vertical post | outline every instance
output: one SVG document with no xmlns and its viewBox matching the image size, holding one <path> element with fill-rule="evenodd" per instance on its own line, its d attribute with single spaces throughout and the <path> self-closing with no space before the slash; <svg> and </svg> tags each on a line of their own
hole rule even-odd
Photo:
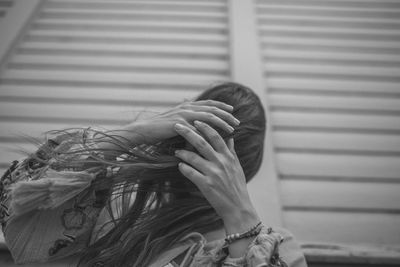
<svg viewBox="0 0 400 267">
<path fill-rule="evenodd" d="M 229 0 L 230 37 L 231 75 L 232 80 L 250 87 L 257 93 L 262 102 L 269 119 L 269 114 L 268 104 L 266 100 L 265 81 L 263 74 L 262 58 L 259 44 L 256 20 L 255 6 L 253 0 Z M 275 156 L 273 152 L 272 133 L 269 121 L 268 124 L 267 134 L 265 142 L 264 159 L 261 168 L 256 176 L 248 185 L 250 194 L 253 202 L 262 220 L 266 224 L 276 226 L 282 226 L 282 210 L 280 200 L 279 182 L 275 164 Z"/>
</svg>

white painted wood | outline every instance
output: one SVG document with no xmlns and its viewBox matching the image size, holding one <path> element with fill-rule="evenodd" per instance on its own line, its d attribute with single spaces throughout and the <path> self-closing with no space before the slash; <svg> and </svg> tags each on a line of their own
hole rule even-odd
<svg viewBox="0 0 400 267">
<path fill-rule="evenodd" d="M 352 266 L 360 265 L 371 266 L 396 265 L 400 265 L 400 246 L 373 245 L 369 244 L 359 245 L 361 244 L 353 245 L 334 243 L 313 242 L 311 243 L 302 244 L 301 246 L 306 258 L 308 264 L 311 265 L 313 264 L 328 265 L 335 262 L 335 265 Z"/>
<path fill-rule="evenodd" d="M 302 14 L 275 14 L 271 12 L 267 17 L 262 17 L 258 19 L 260 25 L 295 25 L 299 26 L 306 25 L 311 25 L 314 27 L 332 27 L 337 28 L 340 26 L 359 28 L 371 27 L 374 28 L 383 27 L 381 28 L 395 29 L 395 25 L 399 25 L 399 21 L 393 18 L 381 17 L 373 17 L 367 18 L 359 16 L 344 17 L 334 16 L 322 16 L 317 12 L 308 12 L 308 15 Z"/>
<path fill-rule="evenodd" d="M 286 36 L 272 35 L 270 36 L 263 36 L 262 41 L 266 43 L 276 45 L 285 43 L 289 43 L 292 45 L 299 45 L 322 46 L 326 46 L 342 48 L 345 47 L 354 46 L 362 48 L 378 49 L 382 50 L 383 49 L 399 49 L 399 40 L 389 40 L 369 39 L 360 41 L 357 37 L 352 38 L 350 35 L 343 38 L 338 38 L 338 36 L 310 36 L 304 35 L 300 36 L 294 36 L 288 35 Z"/>
<path fill-rule="evenodd" d="M 334 64 L 359 65 L 366 65 L 366 64 L 374 66 L 400 66 L 400 55 L 393 55 L 378 53 L 359 53 L 352 51 L 332 51 L 318 50 L 304 50 L 300 48 L 292 47 L 293 48 L 271 47 L 264 52 L 265 57 L 271 60 L 279 60 L 285 62 L 305 62 L 305 61 L 314 63 L 317 62 L 323 64 Z"/>
<path fill-rule="evenodd" d="M 257 31 L 256 29 L 254 7 L 251 1 L 241 1 L 229 0 L 230 14 L 230 41 L 232 72 L 231 76 L 234 81 L 245 84 L 254 90 L 259 96 L 264 106 L 268 117 L 269 112 L 264 93 L 265 84 L 263 80 L 262 71 L 262 67 L 260 59 L 260 49 L 256 35 Z M 275 167 L 275 157 L 272 148 L 271 132 L 268 126 L 265 142 L 264 160 L 259 172 L 249 184 L 249 191 L 261 218 L 266 224 L 279 226 L 282 225 L 281 208 L 279 193 L 278 177 Z"/>
<path fill-rule="evenodd" d="M 300 9 L 303 8 L 311 8 L 307 10 L 309 10 L 313 7 L 319 8 L 340 9 L 350 9 L 363 11 L 367 11 L 371 9 L 378 10 L 399 10 L 399 3 L 395 1 L 390 2 L 390 1 L 386 2 L 386 1 L 379 2 L 357 1 L 359 2 L 351 1 L 342 1 L 338 2 L 332 1 L 320 1 L 316 0 L 308 1 L 276 1 L 278 0 L 272 1 L 268 1 L 258 0 L 256 5 L 265 6 L 269 6 L 274 5 L 272 6 L 289 7 L 295 7 Z"/>
<path fill-rule="evenodd" d="M 150 58 L 134 57 L 115 57 L 109 56 L 105 57 L 97 56 L 69 56 L 47 55 L 15 55 L 10 61 L 11 65 L 17 63 L 20 69 L 25 65 L 35 64 L 35 69 L 39 69 L 43 65 L 52 65 L 51 69 L 57 69 L 57 67 L 65 67 L 70 65 L 77 66 L 76 69 L 87 67 L 94 70 L 101 70 L 101 68 L 106 68 L 110 70 L 123 71 L 123 67 L 127 70 L 132 69 L 131 72 L 139 71 L 137 69 L 144 69 L 150 72 L 157 72 L 157 69 L 163 68 L 163 72 L 179 73 L 182 74 L 186 73 L 190 70 L 190 74 L 194 76 L 205 72 L 209 75 L 213 73 L 221 74 L 227 76 L 226 71 L 228 67 L 228 63 L 223 60 L 201 59 L 191 60 L 189 59 L 159 58 L 156 55 Z"/>
<path fill-rule="evenodd" d="M 381 178 L 392 179 L 392 181 L 400 182 L 400 157 L 392 156 L 366 156 L 356 155 L 334 154 L 297 153 L 281 152 L 277 154 L 277 166 L 280 174 L 284 176 L 291 176 L 316 177 L 327 178 L 332 177 L 355 178 L 369 178 L 378 180 Z"/>
<path fill-rule="evenodd" d="M 319 150 L 342 151 L 350 151 L 362 153 L 374 152 L 389 153 L 391 152 L 400 153 L 400 135 L 396 134 L 389 134 L 381 135 L 377 134 L 359 133 L 322 132 L 306 132 L 284 131 L 278 131 L 280 130 L 274 132 L 274 136 L 273 137 L 275 146 L 279 150 L 310 150 L 314 149 Z"/>
<path fill-rule="evenodd" d="M 285 211 L 284 217 L 288 227 L 298 239 L 304 243 L 311 242 L 342 243 L 352 244 L 367 243 L 379 245 L 395 245 L 400 243 L 400 232 L 397 230 L 400 223 L 400 214 L 394 214 L 349 213 L 335 212 L 314 212 L 292 211 Z"/>
<path fill-rule="evenodd" d="M 41 10 L 40 17 L 45 18 L 55 18 L 62 19 L 66 18 L 71 19 L 89 19 L 94 18 L 99 19 L 103 17 L 108 18 L 128 20 L 128 21 L 137 20 L 150 19 L 154 22 L 158 18 L 162 20 L 167 19 L 170 21 L 186 19 L 190 21 L 207 21 L 207 17 L 210 22 L 220 22 L 227 17 L 225 12 L 216 12 L 210 14 L 207 12 L 192 10 L 188 10 L 184 12 L 175 11 L 173 8 L 169 9 L 149 10 L 117 10 L 109 9 L 105 11 L 97 10 L 66 9 L 46 8 L 46 7 Z"/>
<path fill-rule="evenodd" d="M 387 98 L 369 97 L 353 96 L 355 97 L 347 96 L 335 96 L 313 95 L 279 94 L 278 92 L 269 94 L 268 98 L 270 102 L 271 107 L 278 109 L 302 108 L 317 109 L 340 109 L 353 111 L 362 110 L 369 112 L 379 111 L 394 112 L 400 112 L 400 98 Z"/>
<path fill-rule="evenodd" d="M 357 78 L 357 77 L 363 76 L 372 77 L 369 79 L 373 79 L 373 77 L 383 77 L 388 79 L 386 80 L 394 80 L 400 83 L 400 67 L 387 67 L 365 66 L 351 66 L 343 64 L 330 64 L 328 65 L 315 63 L 305 62 L 287 63 L 272 61 L 268 61 L 265 65 L 265 71 L 271 75 L 281 73 L 295 73 L 295 75 L 316 75 L 314 76 L 323 75 L 327 75 L 331 74 L 335 77 L 342 76 L 349 79 L 353 77 Z M 362 80 L 362 78 L 358 78 L 358 79 Z"/>
<path fill-rule="evenodd" d="M 335 92 L 345 94 L 363 93 L 386 94 L 399 94 L 399 82 L 393 81 L 366 81 L 361 80 L 357 81 L 336 79 L 332 78 L 304 77 L 295 77 L 288 75 L 287 76 L 273 77 L 267 77 L 267 84 L 272 90 L 281 92 L 287 90 L 297 91 L 301 92 L 303 90 L 312 90 L 317 93 L 324 93 Z"/>
<path fill-rule="evenodd" d="M 268 4 L 268 6 L 262 6 L 258 7 L 258 12 L 263 15 L 283 15 L 290 16 L 303 15 L 309 17 L 319 16 L 323 16 L 327 18 L 337 18 L 346 19 L 355 17 L 369 19 L 374 19 L 389 18 L 396 19 L 400 13 L 397 9 L 377 8 L 371 9 L 359 8 L 353 9 L 348 7 L 334 6 L 328 8 L 316 6 L 288 6 L 272 4 Z"/>
<path fill-rule="evenodd" d="M 3 75 L 3 79 L 11 79 L 35 81 L 56 81 L 77 82 L 94 81 L 99 82 L 126 83 L 133 83 L 137 82 L 144 83 L 150 83 L 154 81 L 154 74 L 149 71 L 148 73 L 123 73 L 114 71 L 112 72 L 102 73 L 94 71 L 71 71 L 73 70 L 60 71 L 42 70 L 44 71 L 30 70 L 6 70 Z M 199 88 L 203 88 L 212 82 L 225 80 L 227 76 L 214 74 L 198 75 L 194 76 L 189 74 L 177 73 L 161 73 L 157 75 L 157 81 L 167 84 L 192 84 L 199 85 Z"/>
<path fill-rule="evenodd" d="M 29 1 L 13 1 L 13 7 L 8 9 L 7 19 L 2 19 L 0 26 L 0 33 L 1 37 L 0 48 L 0 66 L 2 65 L 5 58 L 11 47 L 18 37 L 18 36 L 23 29 L 26 23 L 30 18 L 31 15 L 35 10 L 40 1 L 38 0 L 33 0 Z"/>
<path fill-rule="evenodd" d="M 400 244 L 399 218 L 400 144 L 399 132 L 400 84 L 400 31 L 400 1 L 353 0 L 300 0 L 296 1 L 256 0 L 256 4 L 265 75 L 267 99 L 271 106 L 274 144 L 277 157 L 278 172 L 281 178 L 282 200 L 284 207 L 284 224 L 303 242 L 324 242 L 390 244 Z"/>
<path fill-rule="evenodd" d="M 161 59 L 163 57 L 185 58 L 206 59 L 222 59 L 226 60 L 228 56 L 226 47 L 222 46 L 210 46 L 175 44 L 160 44 L 156 43 L 148 44 L 129 44 L 117 43 L 113 44 L 91 43 L 78 43 L 70 42 L 66 43 L 61 40 L 51 42 L 22 42 L 19 47 L 19 51 L 24 54 L 33 55 L 38 54 L 61 55 L 65 54 L 72 55 L 106 55 L 122 56 L 126 57 L 130 56 L 132 57 L 142 55 L 149 57 L 152 55 Z"/>
<path fill-rule="evenodd" d="M 363 28 L 343 28 L 343 26 L 331 27 L 319 27 L 314 25 L 310 26 L 302 24 L 293 25 L 280 25 L 268 24 L 260 27 L 260 31 L 262 35 L 287 36 L 287 35 L 294 36 L 309 36 L 321 38 L 325 36 L 336 36 L 344 38 L 347 37 L 350 39 L 360 38 L 361 39 L 372 39 L 375 37 L 379 39 L 399 40 L 400 29 L 395 29 Z M 318 22 L 314 23 L 317 24 Z"/>
<path fill-rule="evenodd" d="M 369 115 L 347 114 L 332 112 L 323 113 L 319 111 L 314 112 L 294 111 L 277 111 L 272 114 L 272 124 L 277 127 L 281 126 L 298 127 L 320 127 L 328 129 L 342 128 L 349 129 L 377 130 L 400 130 L 400 116 Z"/>
<path fill-rule="evenodd" d="M 79 9 L 86 10 L 84 9 L 95 10 L 127 10 L 131 9 L 148 10 L 171 10 L 178 11 L 182 12 L 187 11 L 216 12 L 222 12 L 226 11 L 226 6 L 224 3 L 212 2 L 207 2 L 203 3 L 199 2 L 165 1 L 160 1 L 158 2 L 154 1 L 150 2 L 142 1 L 121 2 L 117 1 L 112 3 L 108 1 L 91 1 L 87 2 L 70 0 L 71 1 L 50 1 L 46 6 L 47 8 L 67 10 L 72 9 Z"/>
<path fill-rule="evenodd" d="M 86 88 L 67 87 L 47 86 L 21 85 L 0 85 L 0 99 L 7 99 L 7 101 L 30 101 L 44 100 L 48 99 L 48 101 L 56 100 L 68 102 L 90 102 L 104 104 L 108 101 L 111 103 L 126 103 L 130 102 L 135 103 L 153 103 L 154 105 L 169 106 L 176 105 L 182 102 L 186 99 L 192 99 L 199 93 L 192 90 L 175 90 L 169 89 L 166 95 L 166 90 L 160 89 L 132 88 L 112 88 L 108 87 Z M 160 99 L 159 95 L 163 95 L 163 99 Z"/>
<path fill-rule="evenodd" d="M 15 117 L 17 118 L 21 117 L 26 119 L 39 117 L 42 118 L 53 118 L 55 123 L 57 118 L 74 119 L 84 119 L 88 121 L 100 121 L 105 120 L 119 122 L 126 122 L 133 119 L 142 112 L 153 114 L 156 112 L 165 111 L 165 107 L 155 106 L 137 103 L 136 104 L 132 98 L 132 105 L 99 105 L 79 104 L 71 103 L 69 104 L 45 102 L 41 103 L 21 102 L 16 102 L 12 103 L 8 102 L 2 103 L 0 107 L 0 115 L 6 117 L 11 118 Z"/>
<path fill-rule="evenodd" d="M 29 38 L 44 38 L 48 37 L 59 38 L 70 38 L 71 40 L 78 39 L 92 38 L 96 38 L 100 40 L 108 39 L 127 40 L 132 40 L 132 42 L 135 40 L 145 39 L 150 40 L 183 40 L 183 42 L 186 40 L 203 42 L 206 41 L 212 41 L 216 43 L 222 43 L 227 41 L 227 37 L 222 34 L 212 34 L 208 33 L 204 34 L 170 33 L 153 33 L 127 32 L 122 35 L 121 32 L 113 31 L 104 32 L 102 31 L 88 31 L 80 30 L 72 31 L 50 30 L 31 30 L 29 34 Z"/>
<path fill-rule="evenodd" d="M 137 21 L 133 22 L 131 21 L 109 20 L 105 21 L 101 20 L 73 19 L 39 19 L 31 26 L 34 28 L 43 30 L 56 29 L 81 29 L 112 30 L 120 28 L 130 30 L 141 29 L 149 31 L 152 30 L 161 30 L 168 31 L 166 30 L 187 31 L 212 32 L 225 32 L 227 29 L 223 22 L 214 22 L 216 23 L 189 21 L 184 24 L 174 21 L 161 22 L 159 21 Z"/>
<path fill-rule="evenodd" d="M 336 209 L 361 210 L 368 212 L 368 210 L 376 209 L 377 211 L 386 212 L 396 211 L 400 213 L 400 183 L 368 183 L 344 182 L 340 183 L 332 181 L 318 181 L 296 180 L 281 180 L 282 200 L 283 206 L 287 209 L 304 209 L 304 210 L 316 208 L 328 211 Z"/>
</svg>

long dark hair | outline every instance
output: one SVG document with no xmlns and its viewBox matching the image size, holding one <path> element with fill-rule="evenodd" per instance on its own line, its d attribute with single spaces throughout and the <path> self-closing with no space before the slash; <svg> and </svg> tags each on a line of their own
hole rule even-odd
<svg viewBox="0 0 400 267">
<path fill-rule="evenodd" d="M 139 169 L 133 164 L 124 166 L 124 160 L 114 161 L 98 160 L 107 165 L 119 164 L 124 167 L 113 177 L 107 197 L 107 207 L 112 217 L 110 230 L 98 238 L 81 256 L 80 266 L 146 266 L 156 257 L 176 243 L 183 237 L 192 232 L 205 233 L 223 227 L 223 222 L 206 199 L 192 192 L 199 192 L 195 185 L 182 175 L 177 168 L 178 159 L 172 156 L 175 149 L 185 147 L 185 140 L 180 137 L 175 137 L 150 145 L 143 145 L 136 147 L 136 151 L 120 149 L 124 152 L 126 161 L 133 158 L 135 162 L 142 162 Z M 262 161 L 266 122 L 264 110 L 260 101 L 256 94 L 249 88 L 236 83 L 223 83 L 212 87 L 202 93 L 196 100 L 214 99 L 234 106 L 233 115 L 242 122 L 234 130 L 235 149 L 248 182 L 256 173 Z M 118 216 L 113 216 L 117 210 Z M 133 204 L 130 200 L 133 195 Z"/>
</svg>

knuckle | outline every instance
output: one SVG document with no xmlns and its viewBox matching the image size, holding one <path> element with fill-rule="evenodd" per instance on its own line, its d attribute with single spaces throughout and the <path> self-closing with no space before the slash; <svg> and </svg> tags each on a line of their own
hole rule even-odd
<svg viewBox="0 0 400 267">
<path fill-rule="evenodd" d="M 212 132 L 214 133 L 211 133 L 209 138 L 210 138 L 211 141 L 216 142 L 220 140 L 220 135 L 219 137 L 218 133 Z"/>
<path fill-rule="evenodd" d="M 214 114 L 210 113 L 206 113 L 205 115 L 208 120 L 213 120 L 215 116 Z"/>
<path fill-rule="evenodd" d="M 208 187 L 212 187 L 214 185 L 213 181 L 214 180 L 209 177 L 205 177 L 204 181 L 204 185 Z"/>
<path fill-rule="evenodd" d="M 181 117 L 178 117 L 176 120 L 177 123 L 184 124 L 186 123 L 186 120 Z"/>
<path fill-rule="evenodd" d="M 219 109 L 216 107 L 211 107 L 210 111 L 211 109 L 211 112 L 215 113 L 219 112 Z"/>
<path fill-rule="evenodd" d="M 205 148 L 207 146 L 207 142 L 203 139 L 201 139 L 197 141 L 197 143 L 198 147 Z"/>
</svg>

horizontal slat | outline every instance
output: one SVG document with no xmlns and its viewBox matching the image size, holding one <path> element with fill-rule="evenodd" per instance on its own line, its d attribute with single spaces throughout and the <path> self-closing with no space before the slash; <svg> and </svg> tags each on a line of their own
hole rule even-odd
<svg viewBox="0 0 400 267">
<path fill-rule="evenodd" d="M 227 45 L 226 41 L 222 40 L 202 38 L 191 38 L 187 35 L 182 35 L 182 38 L 173 35 L 169 36 L 168 35 L 162 36 L 134 36 L 130 37 L 119 34 L 114 34 L 114 36 L 105 36 L 96 34 L 92 35 L 87 35 L 84 33 L 77 35 L 66 36 L 65 34 L 52 34 L 45 33 L 38 35 L 31 35 L 29 34 L 24 37 L 24 41 L 41 42 L 61 42 L 67 40 L 72 43 L 84 43 L 88 44 L 92 43 L 101 44 L 108 44 L 139 45 L 148 44 L 155 45 L 153 44 L 164 45 L 178 45 L 178 44 L 186 46 L 218 46 L 223 47 Z"/>
<path fill-rule="evenodd" d="M 207 2 L 214 3 L 224 3 L 227 1 L 225 0 L 173 0 L 175 2 L 196 3 L 198 2 L 203 3 Z M 170 2 L 171 0 L 133 0 L 136 2 L 147 2 L 145 3 L 154 2 L 158 2 L 156 3 L 163 2 Z M 130 3 L 133 1 L 131 0 L 113 0 L 113 2 L 120 3 Z M 100 0 L 74 0 L 74 2 L 86 2 L 84 3 L 91 2 L 96 2 Z M 67 0 L 50 0 L 53 2 L 64 2 Z M 105 1 L 103 0 L 102 0 L 103 2 Z"/>
<path fill-rule="evenodd" d="M 391 179 L 396 182 L 400 182 L 400 157 L 389 156 L 385 157 L 377 156 L 367 156 L 326 154 L 303 153 L 278 152 L 277 155 L 277 167 L 280 174 L 284 176 L 301 176 L 305 178 L 310 177 L 321 177 L 321 179 L 325 177 L 332 177 L 367 178 L 379 180 L 381 178 Z"/>
<path fill-rule="evenodd" d="M 199 93 L 189 90 L 170 90 L 137 88 L 125 89 L 101 87 L 97 88 L 85 88 L 45 86 L 41 86 L 27 85 L 23 86 L 13 85 L 0 85 L 0 99 L 9 102 L 17 101 L 24 102 L 42 102 L 47 101 L 52 102 L 75 103 L 95 103 L 108 105 L 113 103 L 116 104 L 122 104 L 137 103 L 159 105 L 164 106 L 175 105 L 187 99 L 193 98 Z"/>
<path fill-rule="evenodd" d="M 294 65 L 287 64 L 288 70 L 285 71 L 285 67 L 284 64 L 280 64 L 280 66 L 275 68 L 268 68 L 264 75 L 287 77 L 312 78 L 312 77 L 324 79 L 334 79 L 346 81 L 370 81 L 389 82 L 393 82 L 400 83 L 400 76 L 396 75 L 397 70 L 388 68 L 372 68 L 364 67 L 366 68 L 350 67 L 348 66 L 340 68 L 339 66 L 323 66 L 321 65 L 319 69 L 317 66 L 313 67 L 305 66 L 301 64 L 298 64 L 298 68 Z M 370 73 L 368 76 L 368 70 L 372 70 L 375 69 L 379 72 L 377 73 Z M 334 69 L 341 69 L 342 71 L 335 72 Z M 343 70 L 350 70 L 347 73 Z M 303 66 L 307 68 L 300 69 Z"/>
<path fill-rule="evenodd" d="M 100 38 L 98 39 L 105 38 L 126 40 L 143 39 L 158 39 L 167 40 L 171 39 L 194 40 L 199 41 L 212 40 L 215 42 L 222 42 L 227 41 L 227 36 L 220 34 L 208 34 L 210 33 L 199 35 L 195 34 L 179 33 L 124 33 L 122 36 L 120 32 L 112 31 L 114 32 L 90 31 L 78 30 L 70 32 L 71 31 L 63 31 L 59 30 L 55 31 L 49 30 L 31 30 L 28 35 L 33 37 L 38 36 L 45 36 L 63 38 L 78 38 L 83 37 Z"/>
<path fill-rule="evenodd" d="M 262 1 L 258 0 L 257 3 L 259 5 L 269 6 L 270 5 L 291 6 L 312 7 L 316 7 L 335 8 L 339 7 L 344 8 L 376 9 L 382 8 L 393 9 L 400 9 L 400 3 L 394 0 L 390 1 L 384 1 L 380 2 L 372 1 L 357 1 L 335 0 L 331 1 L 327 0 L 322 1 L 316 0 L 288 0 L 284 1 L 274 0 Z"/>
<path fill-rule="evenodd" d="M 47 30 L 57 29 L 66 30 L 70 30 L 85 29 L 106 31 L 115 30 L 140 31 L 183 32 L 226 33 L 227 29 L 226 23 L 189 22 L 184 24 L 176 22 L 162 22 L 156 21 L 152 22 L 150 21 L 144 22 L 138 21 L 134 22 L 130 21 L 118 21 L 112 20 L 108 21 L 100 20 L 88 20 L 80 19 L 82 20 L 56 19 L 37 19 L 31 26 L 36 29 Z"/>
<path fill-rule="evenodd" d="M 352 51 L 353 47 L 357 47 L 358 49 L 369 48 L 372 53 L 375 51 L 381 51 L 386 52 L 382 50 L 384 49 L 388 52 L 393 51 L 400 51 L 399 45 L 400 43 L 399 41 L 390 41 L 370 40 L 367 41 L 363 40 L 347 40 L 332 38 L 325 38 L 321 39 L 317 37 L 310 37 L 306 36 L 302 37 L 282 37 L 268 36 L 264 36 L 262 39 L 263 44 L 270 46 L 273 45 L 283 44 L 287 43 L 293 46 L 299 45 L 304 46 L 309 46 L 313 47 L 318 46 L 338 47 L 343 49 L 341 50 L 348 50 Z"/>
<path fill-rule="evenodd" d="M 277 47 L 275 48 L 268 48 L 264 49 L 263 53 L 265 57 L 264 60 L 268 61 L 269 60 L 285 62 L 315 62 L 323 65 L 330 64 L 338 64 L 360 66 L 400 66 L 400 55 L 394 55 L 366 53 L 359 53 L 348 51 L 327 51 L 303 50 L 300 48 L 281 48 Z"/>
<path fill-rule="evenodd" d="M 347 93 L 352 94 L 357 93 L 391 95 L 400 94 L 400 82 L 393 82 L 385 81 L 387 82 L 365 81 L 345 81 L 337 79 L 320 79 L 313 77 L 267 77 L 267 85 L 268 91 L 273 92 L 273 91 L 284 92 L 285 90 L 289 92 L 314 91 L 320 93 L 338 92 L 343 94 Z"/>
<path fill-rule="evenodd" d="M 305 127 L 323 127 L 332 129 L 337 128 L 364 129 L 364 130 L 373 129 L 380 130 L 378 129 L 387 130 L 400 130 L 400 116 L 361 115 L 345 114 L 337 114 L 334 112 L 324 114 L 320 111 L 314 112 L 286 111 L 277 111 L 272 113 L 272 122 L 273 126 L 282 126 Z"/>
<path fill-rule="evenodd" d="M 400 224 L 400 215 L 396 214 L 378 214 L 358 213 L 320 212 L 286 211 L 283 215 L 286 228 L 290 229 L 299 241 L 303 243 L 308 242 L 346 243 L 350 244 L 365 243 L 379 244 L 383 245 L 400 244 L 399 228 Z"/>
<path fill-rule="evenodd" d="M 400 114 L 400 98 L 382 98 L 362 97 L 358 96 L 354 97 L 346 96 L 331 96 L 309 95 L 281 94 L 273 92 L 268 95 L 269 103 L 270 108 L 279 110 L 302 109 L 325 109 L 340 110 L 352 112 L 379 113 Z"/>
<path fill-rule="evenodd" d="M 282 180 L 280 183 L 282 202 L 284 209 L 292 210 L 297 209 L 307 210 L 317 209 L 331 211 L 337 209 L 341 209 L 350 211 L 354 210 L 378 212 L 395 212 L 400 214 L 400 184 L 359 183 L 351 182 L 314 181 Z"/>
<path fill-rule="evenodd" d="M 356 153 L 372 153 L 376 152 L 387 153 L 400 153 L 400 135 L 380 135 L 376 134 L 348 133 L 334 133 L 302 132 L 280 131 L 274 131 L 273 138 L 276 149 L 285 151 L 292 150 L 318 150 L 325 151 L 323 150 L 334 151 L 346 151 Z"/>
<path fill-rule="evenodd" d="M 156 76 L 149 71 L 149 73 L 130 73 L 110 72 L 104 73 L 85 71 L 45 71 L 23 70 L 8 70 L 3 73 L 3 79 L 38 81 L 65 81 L 74 83 L 75 82 L 92 82 L 90 81 L 101 83 L 101 82 L 108 83 L 129 83 L 133 84 L 138 83 L 152 83 Z M 203 87 L 213 82 L 213 81 L 224 80 L 226 76 L 214 74 L 216 75 L 206 74 L 208 75 L 198 75 L 194 76 L 190 74 L 182 74 L 177 73 L 173 74 L 158 74 L 156 78 L 158 83 L 173 84 L 184 84 L 203 85 Z"/>
<path fill-rule="evenodd" d="M 131 57 L 130 58 L 114 57 L 88 56 L 70 57 L 72 56 L 40 55 L 15 55 L 9 64 L 9 68 L 15 68 L 16 64 L 20 68 L 27 68 L 23 66 L 31 66 L 35 69 L 44 68 L 48 66 L 52 69 L 85 69 L 119 71 L 123 72 L 128 70 L 132 73 L 138 71 L 142 72 L 147 71 L 155 73 L 161 72 L 180 73 L 190 73 L 195 76 L 203 73 L 224 75 L 227 76 L 229 67 L 227 61 L 206 59 L 170 59 L 156 58 L 158 57 L 144 59 Z"/>
<path fill-rule="evenodd" d="M 277 48 L 281 49 L 305 51 L 313 51 L 335 53 L 350 53 L 366 55 L 371 54 L 394 55 L 399 55 L 400 49 L 395 47 L 379 46 L 378 44 L 374 45 L 369 45 L 365 46 L 357 44 L 357 42 L 351 44 L 343 45 L 337 45 L 336 41 L 334 44 L 314 42 L 315 43 L 291 43 L 287 40 L 282 42 L 275 42 L 271 43 L 265 42 L 261 44 L 263 50 L 268 49 L 273 49 Z"/>
<path fill-rule="evenodd" d="M 79 10 L 81 9 L 71 10 L 47 9 L 42 9 L 39 17 L 43 18 L 62 19 L 107 19 L 129 21 L 189 21 L 196 22 L 226 22 L 226 16 L 225 12 L 216 13 L 200 12 L 194 12 L 190 11 L 184 12 L 177 12 L 173 10 L 144 11 L 140 10 L 123 10 L 115 11 L 111 10 L 103 11 Z"/>
<path fill-rule="evenodd" d="M 392 246 L 369 244 L 346 245 L 335 243 L 327 243 L 313 242 L 311 243 L 305 243 L 301 244 L 301 249 L 305 256 L 307 263 L 311 266 L 315 265 L 330 266 L 358 266 L 356 265 L 365 266 L 395 266 L 400 264 L 400 248 L 397 244 Z"/>
<path fill-rule="evenodd" d="M 260 26 L 265 25 L 293 26 L 301 27 L 304 26 L 309 26 L 327 29 L 328 28 L 336 28 L 344 30 L 351 28 L 382 29 L 391 29 L 396 30 L 400 26 L 400 22 L 398 20 L 391 18 L 374 18 L 352 17 L 345 18 L 337 17 L 333 17 L 319 16 L 319 14 L 310 13 L 309 16 L 298 14 L 300 15 L 295 15 L 269 14 L 266 16 L 260 16 L 258 20 Z"/>
<path fill-rule="evenodd" d="M 307 26 L 300 24 L 294 26 L 280 25 L 275 25 L 270 25 L 260 26 L 260 33 L 262 36 L 289 37 L 304 37 L 320 39 L 327 38 L 343 39 L 352 40 L 372 40 L 377 39 L 380 41 L 400 41 L 400 31 L 397 29 L 380 29 L 370 28 L 364 29 L 356 28 L 330 27 L 325 27 Z"/>
<path fill-rule="evenodd" d="M 332 6 L 327 8 L 318 6 L 281 5 L 277 4 L 268 4 L 268 6 L 258 6 L 257 10 L 260 16 L 279 15 L 286 15 L 291 16 L 302 15 L 310 17 L 321 16 L 332 18 L 343 18 L 347 19 L 356 17 L 361 18 L 383 19 L 384 18 L 396 18 L 400 15 L 400 11 L 396 9 L 384 8 L 373 8 L 375 9 L 364 8 L 356 7 L 358 8 L 353 8 L 337 6 Z"/>
<path fill-rule="evenodd" d="M 52 118 L 84 120 L 88 121 L 92 120 L 97 123 L 104 121 L 110 121 L 115 120 L 115 123 L 132 120 L 141 113 L 146 112 L 152 113 L 157 112 L 164 111 L 166 107 L 154 106 L 145 106 L 138 103 L 134 103 L 131 105 L 92 105 L 81 103 L 76 104 L 48 103 L 38 103 L 2 102 L 0 109 L 0 117 L 13 118 Z"/>
<path fill-rule="evenodd" d="M 170 10 L 183 12 L 187 11 L 191 12 L 195 11 L 206 12 L 222 12 L 226 11 L 226 4 L 215 2 L 217 3 L 212 3 L 208 2 L 204 3 L 173 1 L 148 2 L 144 1 L 120 2 L 98 1 L 92 1 L 88 2 L 76 1 L 72 0 L 70 1 L 51 1 L 46 4 L 46 8 L 59 9 L 63 10 L 76 9 L 87 10 L 85 9 L 94 10 L 130 10 L 163 10 L 161 11 Z"/>
<path fill-rule="evenodd" d="M 225 59 L 228 57 L 228 51 L 226 47 L 220 46 L 198 46 L 194 45 L 186 46 L 183 44 L 148 44 L 144 45 L 138 44 L 106 44 L 92 43 L 88 44 L 82 43 L 66 43 L 60 40 L 51 43 L 41 42 L 25 42 L 21 43 L 17 50 L 19 53 L 32 55 L 39 54 L 54 54 L 59 56 L 63 55 L 67 55 L 71 56 L 76 55 L 83 55 L 88 56 L 95 55 L 102 56 L 137 57 L 144 57 L 173 58 L 214 59 L 212 60 Z"/>
<path fill-rule="evenodd" d="M 79 30 L 92 31 L 100 31 L 106 33 L 112 31 L 123 33 L 130 33 L 134 32 L 138 33 L 142 32 L 149 33 L 186 33 L 199 35 L 200 34 L 224 34 L 228 31 L 225 29 L 216 29 L 208 26 L 204 27 L 186 27 L 162 26 L 156 26 L 120 25 L 96 25 L 95 23 L 91 24 L 64 24 L 60 23 L 56 24 L 42 24 L 36 23 L 32 25 L 32 29 L 41 30 L 66 31 L 75 31 Z"/>
</svg>

